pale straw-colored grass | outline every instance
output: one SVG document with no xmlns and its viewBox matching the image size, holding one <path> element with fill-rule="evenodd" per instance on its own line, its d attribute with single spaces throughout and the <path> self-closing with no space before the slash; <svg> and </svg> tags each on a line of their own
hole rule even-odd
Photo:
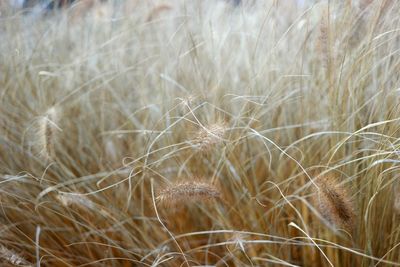
<svg viewBox="0 0 400 267">
<path fill-rule="evenodd" d="M 303 1 L 241 1 L 240 6 L 226 0 L 116 1 L 84 3 L 45 14 L 10 9 L 0 2 L 0 255 L 5 266 L 20 261 L 33 266 L 391 266 L 400 266 L 399 201 L 398 182 L 400 113 L 399 46 L 400 3 L 396 1 Z"/>
</svg>

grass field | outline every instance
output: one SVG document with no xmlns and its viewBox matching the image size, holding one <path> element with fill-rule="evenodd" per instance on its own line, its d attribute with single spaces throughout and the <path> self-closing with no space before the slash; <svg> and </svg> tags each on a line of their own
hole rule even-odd
<svg viewBox="0 0 400 267">
<path fill-rule="evenodd" d="M 0 18 L 0 262 L 2 266 L 346 266 L 400 266 L 400 150 L 400 62 L 399 51 L 400 1 L 322 1 L 297 5 L 292 1 L 243 1 L 239 5 L 223 0 L 187 0 L 159 1 L 99 2 L 84 8 L 79 4 L 47 15 L 7 8 L 3 1 Z"/>
</svg>

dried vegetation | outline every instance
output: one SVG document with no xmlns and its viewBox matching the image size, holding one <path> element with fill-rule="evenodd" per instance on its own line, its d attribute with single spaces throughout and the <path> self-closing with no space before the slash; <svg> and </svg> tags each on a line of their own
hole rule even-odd
<svg viewBox="0 0 400 267">
<path fill-rule="evenodd" d="M 92 1 L 44 15 L 13 10 L 1 2 L 0 33 L 0 256 L 2 265 L 65 266 L 398 266 L 400 261 L 400 215 L 399 166 L 400 95 L 399 18 L 400 4 L 396 1 L 295 1 L 238 1 L 211 0 L 133 1 Z"/>
</svg>

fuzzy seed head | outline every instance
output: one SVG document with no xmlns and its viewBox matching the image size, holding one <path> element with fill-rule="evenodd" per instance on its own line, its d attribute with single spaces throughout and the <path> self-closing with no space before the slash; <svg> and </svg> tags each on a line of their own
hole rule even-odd
<svg viewBox="0 0 400 267">
<path fill-rule="evenodd" d="M 173 8 L 170 5 L 166 4 L 160 4 L 152 9 L 148 15 L 146 21 L 149 22 L 153 20 L 159 16 L 161 12 L 167 11 Z"/>
<path fill-rule="evenodd" d="M 196 137 L 193 142 L 195 147 L 196 148 L 201 151 L 207 151 L 216 145 L 220 144 L 224 139 L 223 138 L 225 134 L 226 130 L 226 129 L 225 125 L 221 124 L 213 124 L 205 128 L 203 128 L 198 132 Z"/>
<path fill-rule="evenodd" d="M 398 186 L 397 191 L 395 194 L 393 206 L 394 210 L 397 215 L 400 215 L 400 186 Z"/>
<path fill-rule="evenodd" d="M 16 266 L 32 266 L 30 263 L 21 256 L 15 252 L 6 248 L 7 247 L 1 246 L 0 247 L 0 258 Z"/>
<path fill-rule="evenodd" d="M 66 207 L 70 207 L 71 205 L 75 205 L 85 207 L 91 209 L 95 209 L 95 206 L 93 202 L 83 195 L 70 194 L 66 193 L 59 192 L 57 196 L 56 197 L 62 205 Z"/>
<path fill-rule="evenodd" d="M 316 189 L 315 201 L 320 212 L 325 219 L 329 222 L 338 227 L 341 227 L 348 231 L 354 230 L 355 219 L 356 217 L 352 201 L 350 199 L 346 189 L 339 185 L 335 177 L 331 176 L 324 176 L 319 178 L 315 181 L 319 188 L 320 189 Z"/>
<path fill-rule="evenodd" d="M 47 159 L 51 157 L 53 149 L 54 140 L 56 131 L 61 131 L 60 127 L 57 125 L 58 117 L 58 112 L 56 108 L 52 106 L 46 113 L 39 121 L 39 125 L 38 138 L 39 142 L 37 142 L 39 145 L 39 149 L 40 153 L 43 157 Z"/>
<path fill-rule="evenodd" d="M 184 182 L 171 185 L 161 191 L 156 198 L 156 201 L 162 204 L 178 204 L 184 202 L 206 201 L 213 199 L 220 199 L 221 194 L 219 190 L 214 186 L 210 184 L 203 182 L 196 182 L 193 181 L 189 182 Z"/>
<path fill-rule="evenodd" d="M 329 15 L 328 10 L 324 10 L 322 14 L 320 23 L 319 28 L 319 34 L 317 42 L 317 49 L 319 50 L 323 64 L 323 65 L 326 69 L 329 65 L 330 57 L 329 52 L 329 44 L 330 46 L 329 39 L 329 30 L 328 17 Z"/>
</svg>

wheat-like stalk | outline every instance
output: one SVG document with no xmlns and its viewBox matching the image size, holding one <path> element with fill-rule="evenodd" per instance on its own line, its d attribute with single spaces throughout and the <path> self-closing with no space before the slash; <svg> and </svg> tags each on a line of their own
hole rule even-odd
<svg viewBox="0 0 400 267">
<path fill-rule="evenodd" d="M 355 221 L 356 217 L 353 204 L 346 189 L 338 184 L 338 182 L 334 176 L 324 176 L 319 178 L 315 181 L 318 186 L 315 190 L 317 191 L 315 197 L 315 201 L 317 204 L 319 211 L 327 221 L 338 227 L 342 227 L 346 230 L 350 231 L 354 229 Z"/>
<path fill-rule="evenodd" d="M 172 184 L 159 192 L 158 196 L 156 197 L 156 201 L 161 204 L 171 205 L 188 202 L 201 201 L 205 201 L 215 199 L 220 199 L 221 195 L 220 191 L 215 186 L 205 182 L 193 181 L 184 182 Z"/>
</svg>

